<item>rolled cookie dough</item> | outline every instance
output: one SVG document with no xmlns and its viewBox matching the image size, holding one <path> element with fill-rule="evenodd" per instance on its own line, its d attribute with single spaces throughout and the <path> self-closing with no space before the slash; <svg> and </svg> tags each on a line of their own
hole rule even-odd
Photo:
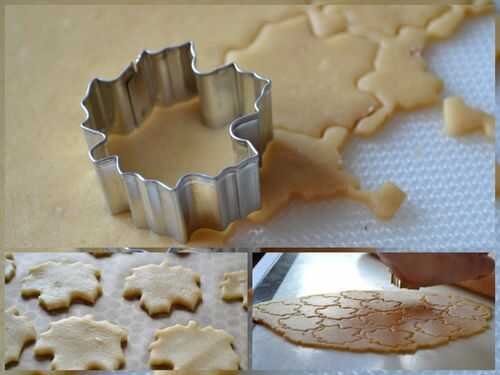
<svg viewBox="0 0 500 375">
<path fill-rule="evenodd" d="M 4 356 L 5 364 L 18 361 L 23 349 L 26 344 L 35 340 L 37 336 L 35 328 L 30 319 L 20 314 L 16 307 L 11 307 L 5 311 L 4 317 L 5 329 L 5 351 Z"/>
<path fill-rule="evenodd" d="M 5 282 L 7 283 L 11 281 L 14 277 L 16 272 L 16 265 L 14 257 L 12 253 L 7 253 L 5 256 L 4 263 L 5 261 L 4 268 L 4 274 Z"/>
<path fill-rule="evenodd" d="M 133 298 L 140 297 L 140 305 L 151 315 L 170 312 L 172 305 L 178 304 L 194 311 L 198 304 L 202 298 L 202 293 L 199 286 L 200 282 L 200 275 L 190 269 L 180 266 L 169 266 L 166 260 L 158 265 L 151 264 L 138 267 L 132 269 L 132 274 L 125 279 L 125 284 L 123 294 L 124 298 Z"/>
<path fill-rule="evenodd" d="M 227 301 L 238 299 L 242 299 L 243 308 L 247 308 L 248 296 L 248 290 L 247 271 L 240 271 L 224 273 L 224 281 L 220 284 L 222 292 L 222 298 Z"/>
<path fill-rule="evenodd" d="M 71 317 L 50 323 L 48 330 L 41 334 L 34 348 L 34 354 L 38 356 L 53 356 L 50 369 L 57 370 L 115 370 L 124 366 L 125 360 L 122 347 L 126 344 L 128 336 L 126 330 L 107 321 L 96 321 L 89 315 L 82 317 Z"/>
<path fill-rule="evenodd" d="M 340 350 L 382 352 L 413 352 L 420 348 L 431 347 L 478 333 L 488 328 L 491 317 L 491 310 L 487 307 L 460 296 L 432 294 L 406 290 L 404 291 L 347 291 L 335 294 L 310 296 L 280 301 L 271 301 L 254 305 L 253 319 L 258 323 L 263 324 L 292 342 L 300 345 L 331 348 Z M 309 301 L 316 301 L 312 306 Z"/>
<path fill-rule="evenodd" d="M 485 112 L 471 107 L 465 104 L 463 98 L 456 96 L 446 98 L 443 103 L 444 125 L 444 129 L 447 134 L 454 137 L 462 136 L 474 132 L 481 132 L 491 141 L 495 141 L 495 117 Z"/>
<path fill-rule="evenodd" d="M 30 297 L 37 296 L 41 306 L 48 310 L 54 310 L 69 307 L 73 301 L 77 299 L 94 304 L 99 296 L 102 294 L 102 289 L 99 281 L 100 277 L 100 271 L 91 265 L 80 262 L 68 263 L 49 261 L 30 268 L 29 273 L 22 281 L 22 286 L 21 293 L 23 297 Z"/>
<path fill-rule="evenodd" d="M 240 359 L 232 347 L 234 338 L 223 330 L 215 329 L 210 326 L 201 328 L 197 322 L 191 321 L 185 326 L 179 324 L 163 329 L 157 330 L 155 334 L 155 340 L 150 346 L 150 358 L 149 363 L 151 367 L 166 366 L 176 370 L 238 370 Z"/>
</svg>

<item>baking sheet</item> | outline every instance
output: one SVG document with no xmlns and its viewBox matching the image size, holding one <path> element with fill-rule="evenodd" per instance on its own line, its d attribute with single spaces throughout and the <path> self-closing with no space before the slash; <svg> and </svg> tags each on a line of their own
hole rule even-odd
<svg viewBox="0 0 500 375">
<path fill-rule="evenodd" d="M 494 369 L 495 363 L 494 316 L 491 321 L 491 328 L 475 336 L 450 342 L 449 344 L 431 349 L 422 349 L 413 354 L 396 354 L 356 353 L 326 349 L 300 347 L 287 341 L 261 325 L 254 325 L 252 331 L 252 368 L 259 370 L 361 370 L 390 370 L 459 369 Z M 383 264 L 368 254 L 360 253 L 301 253 L 284 255 L 283 262 L 291 264 L 285 277 L 274 277 L 273 273 L 278 272 L 274 268 L 255 290 L 255 297 L 264 296 L 268 299 L 283 299 L 321 293 L 338 292 L 345 290 L 396 289 L 390 282 L 390 273 Z M 459 294 L 495 309 L 495 305 L 492 301 L 459 288 L 444 286 L 421 288 L 422 291 Z M 264 290 L 259 291 L 260 285 L 264 285 Z M 262 301 L 254 299 L 254 304 Z M 270 288 L 277 288 L 269 293 Z"/>
<path fill-rule="evenodd" d="M 345 200 L 327 200 L 315 203 L 294 202 L 265 225 L 244 225 L 228 243 L 232 246 L 251 243 L 257 247 L 316 246 L 402 248 L 430 250 L 456 248 L 462 250 L 480 250 L 494 245 L 495 212 L 492 208 L 493 182 L 494 145 L 478 134 L 458 139 L 448 137 L 443 134 L 442 104 L 433 108 L 398 114 L 387 123 L 385 129 L 377 136 L 363 140 L 356 139 L 347 143 L 343 153 L 345 169 L 360 177 L 364 188 L 375 189 L 388 180 L 395 182 L 409 197 L 393 219 L 388 222 L 377 220 L 364 206 Z M 424 54 L 430 70 L 443 79 L 445 87 L 443 98 L 452 95 L 461 95 L 468 104 L 492 113 L 495 111 L 494 20 L 493 16 L 468 19 L 450 39 L 429 46 Z"/>
<path fill-rule="evenodd" d="M 15 253 L 17 268 L 16 277 L 5 286 L 5 298 L 4 305 L 6 309 L 14 305 L 24 314 L 34 321 L 38 334 L 47 330 L 49 322 L 55 321 L 71 316 L 82 316 L 90 313 L 98 320 L 108 320 L 128 330 L 128 343 L 124 350 L 126 361 L 125 369 L 148 369 L 149 353 L 146 349 L 152 341 L 156 330 L 179 323 L 184 325 L 190 320 L 198 321 L 201 326 L 211 325 L 216 328 L 224 330 L 235 337 L 234 348 L 240 357 L 242 369 L 248 367 L 248 316 L 240 301 L 226 303 L 222 300 L 219 286 L 225 272 L 247 270 L 247 253 L 192 253 L 185 255 L 141 253 L 127 254 L 115 254 L 110 257 L 96 258 L 86 253 Z M 48 260 L 65 260 L 80 261 L 94 265 L 101 270 L 101 282 L 103 289 L 103 294 L 97 301 L 96 305 L 72 304 L 68 311 L 55 315 L 50 315 L 39 306 L 36 298 L 24 300 L 20 295 L 21 280 L 28 272 L 29 267 Z M 138 299 L 127 300 L 122 297 L 124 278 L 130 274 L 131 268 L 147 264 L 159 264 L 166 257 L 172 265 L 181 265 L 192 269 L 201 274 L 201 287 L 203 295 L 203 301 L 193 313 L 181 308 L 173 308 L 170 315 L 153 319 L 140 308 Z M 24 369 L 49 369 L 50 360 L 35 360 L 31 345 L 24 350 L 18 366 L 9 367 L 13 370 Z"/>
</svg>

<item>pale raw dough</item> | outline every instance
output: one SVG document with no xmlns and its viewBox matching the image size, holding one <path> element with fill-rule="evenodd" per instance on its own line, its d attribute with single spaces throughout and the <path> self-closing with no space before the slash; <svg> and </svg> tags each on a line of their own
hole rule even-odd
<svg viewBox="0 0 500 375">
<path fill-rule="evenodd" d="M 210 326 L 201 328 L 197 322 L 193 321 L 189 321 L 189 323 L 185 326 L 179 324 L 155 331 L 155 340 L 150 346 L 150 358 L 149 363 L 151 367 L 166 366 L 176 370 L 235 370 L 239 369 L 240 358 L 235 352 L 232 346 L 234 338 L 223 330 L 215 329 Z"/>
<path fill-rule="evenodd" d="M 342 160 L 340 151 L 347 137 L 347 130 L 340 127 L 331 127 L 326 130 L 324 135 L 320 139 L 305 135 L 282 130 L 275 130 L 275 138 L 268 146 L 263 156 L 263 163 L 261 174 L 262 208 L 250 214 L 246 220 L 256 223 L 264 223 L 286 206 L 291 199 L 300 199 L 306 201 L 313 201 L 328 198 L 343 197 L 351 199 L 363 204 L 379 219 L 388 220 L 394 216 L 406 199 L 406 194 L 402 191 L 392 182 L 386 182 L 375 191 L 361 191 L 357 178 L 346 171 L 342 169 Z M 202 244 L 206 242 L 223 242 L 232 235 L 238 226 L 237 222 L 230 225 L 226 230 L 221 232 L 208 229 L 201 229 L 195 232 L 191 239 L 193 243 Z"/>
<path fill-rule="evenodd" d="M 49 323 L 49 329 L 40 335 L 33 350 L 36 356 L 53 356 L 50 369 L 57 370 L 115 370 L 124 366 L 125 360 L 122 347 L 126 344 L 128 336 L 126 330 L 108 321 L 96 321 L 90 314 L 83 317 L 72 317 Z"/>
<path fill-rule="evenodd" d="M 394 36 L 403 27 L 409 26 L 421 28 L 425 28 L 429 21 L 438 17 L 448 10 L 448 5 L 407 5 L 386 5 L 382 6 L 378 5 L 326 5 L 324 11 L 336 12 L 343 15 L 348 21 L 351 26 L 351 31 L 368 35 L 377 34 Z"/>
<path fill-rule="evenodd" d="M 358 83 L 358 89 L 371 93 L 382 103 L 382 107 L 366 118 L 361 120 L 356 127 L 355 133 L 364 136 L 371 135 L 382 127 L 389 117 L 398 109 L 411 110 L 437 103 L 443 86 L 442 81 L 426 70 L 426 63 L 422 56 L 422 52 L 426 42 L 426 33 L 423 29 L 404 27 L 396 37 L 382 37 L 380 50 L 375 60 L 375 70 L 362 77 Z"/>
<path fill-rule="evenodd" d="M 31 320 L 25 316 L 20 314 L 16 307 L 11 307 L 5 311 L 4 317 L 5 335 L 4 345 L 5 349 L 4 358 L 5 364 L 18 361 L 23 349 L 26 344 L 35 340 L 37 336 L 35 328 Z"/>
<path fill-rule="evenodd" d="M 128 135 L 113 135 L 109 137 L 108 152 L 119 155 L 119 163 L 122 170 L 129 172 L 138 172 L 144 177 L 150 179 L 157 179 L 174 188 L 179 178 L 188 173 L 202 173 L 212 176 L 217 175 L 222 169 L 235 163 L 232 145 L 228 130 L 228 126 L 215 129 L 204 126 L 199 107 L 199 101 L 196 99 L 167 108 L 156 108 L 141 127 Z"/>
<path fill-rule="evenodd" d="M 429 36 L 438 39 L 447 38 L 452 35 L 463 21 L 467 15 L 478 15 L 491 12 L 495 9 L 492 1 L 486 0 L 472 0 L 464 5 L 449 5 L 449 9 L 442 16 L 435 19 L 430 22 L 427 28 L 427 32 Z"/>
<path fill-rule="evenodd" d="M 420 348 L 430 347 L 446 343 L 453 340 L 482 332 L 488 328 L 491 317 L 491 309 L 485 306 L 469 300 L 460 296 L 440 295 L 407 290 L 401 291 L 347 291 L 336 294 L 310 296 L 280 301 L 270 301 L 254 305 L 253 314 L 254 321 L 263 324 L 292 342 L 300 345 L 332 348 L 341 350 L 383 352 L 413 352 Z M 314 309 L 304 303 L 308 301 L 315 301 Z M 307 306 L 307 315 L 301 310 Z"/>
<path fill-rule="evenodd" d="M 14 257 L 15 256 L 11 253 L 7 253 L 5 254 L 4 263 L 5 261 L 4 268 L 4 278 L 6 283 L 10 282 L 14 277 L 16 272 L 16 265 Z"/>
<path fill-rule="evenodd" d="M 272 80 L 273 119 L 274 127 L 320 138 L 328 127 L 337 126 L 350 129 L 362 118 L 375 111 L 380 105 L 371 95 L 358 90 L 356 83 L 360 78 L 371 71 L 378 47 L 374 41 L 345 32 L 326 39 L 317 38 L 311 31 L 309 17 L 303 15 L 278 23 L 266 25 L 261 31 L 255 41 L 246 49 L 231 51 L 226 55 L 226 62 L 235 61 L 244 68 L 255 71 Z"/>
<path fill-rule="evenodd" d="M 133 298 L 140 297 L 140 305 L 146 310 L 149 315 L 153 315 L 163 313 L 169 313 L 173 305 L 182 305 L 193 312 L 202 298 L 202 293 L 199 286 L 200 282 L 200 275 L 188 268 L 180 266 L 170 266 L 165 259 L 160 265 L 151 264 L 138 267 L 132 269 L 132 274 L 125 279 L 125 284 L 123 294 L 124 298 Z"/>
<path fill-rule="evenodd" d="M 48 310 L 55 310 L 69 307 L 74 300 L 82 300 L 89 303 L 95 304 L 96 300 L 102 293 L 102 289 L 99 281 L 100 277 L 100 271 L 91 265 L 80 262 L 68 263 L 49 261 L 37 265 L 29 269 L 29 274 L 22 281 L 22 286 L 21 293 L 23 297 L 29 297 L 38 296 L 38 300 L 41 306 Z"/>
<path fill-rule="evenodd" d="M 242 299 L 242 304 L 244 308 L 247 308 L 248 300 L 248 288 L 247 271 L 240 271 L 224 273 L 224 281 L 220 284 L 222 292 L 222 298 L 229 301 L 236 299 Z"/>
<path fill-rule="evenodd" d="M 463 98 L 456 96 L 446 98 L 443 103 L 444 125 L 444 129 L 447 134 L 454 137 L 462 136 L 474 132 L 482 132 L 492 143 L 495 139 L 495 117 L 483 111 L 471 107 L 465 104 Z"/>
<path fill-rule="evenodd" d="M 330 127 L 320 139 L 285 131 L 275 131 L 275 138 L 269 146 L 263 158 L 262 177 L 262 209 L 249 215 L 251 221 L 264 222 L 274 215 L 277 211 L 285 206 L 292 197 L 299 197 L 306 201 L 316 200 L 338 196 L 351 198 L 365 204 L 379 219 L 388 219 L 392 218 L 406 198 L 405 194 L 392 183 L 385 183 L 378 192 L 363 192 L 359 190 L 359 183 L 358 179 L 342 169 L 342 162 L 340 150 L 346 139 L 347 133 L 345 129 L 338 127 Z"/>
</svg>

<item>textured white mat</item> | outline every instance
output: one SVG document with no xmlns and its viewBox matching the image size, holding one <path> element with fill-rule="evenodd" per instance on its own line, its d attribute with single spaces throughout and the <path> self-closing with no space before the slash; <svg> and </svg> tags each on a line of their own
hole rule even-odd
<svg viewBox="0 0 500 375">
<path fill-rule="evenodd" d="M 492 248 L 494 241 L 495 213 L 493 208 L 494 186 L 494 146 L 479 135 L 456 139 L 443 135 L 442 105 L 411 113 L 400 113 L 388 122 L 386 128 L 378 136 L 365 140 L 354 140 L 347 144 L 344 154 L 346 168 L 360 177 L 365 188 L 376 188 L 387 180 L 395 181 L 408 195 L 408 199 L 391 222 L 378 221 L 367 209 L 351 201 L 336 200 L 313 203 L 294 202 L 264 226 L 246 225 L 240 228 L 229 242 L 230 246 L 244 246 L 250 243 L 254 246 L 363 246 L 434 250 L 439 249 L 474 250 Z M 443 96 L 462 95 L 467 103 L 492 113 L 495 111 L 494 16 L 469 19 L 451 39 L 429 46 L 425 53 L 430 69 L 443 79 L 446 87 Z"/>
</svg>

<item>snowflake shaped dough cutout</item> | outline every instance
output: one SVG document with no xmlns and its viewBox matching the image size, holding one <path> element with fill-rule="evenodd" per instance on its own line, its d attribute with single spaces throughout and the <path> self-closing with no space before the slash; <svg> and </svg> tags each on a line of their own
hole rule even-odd
<svg viewBox="0 0 500 375">
<path fill-rule="evenodd" d="M 102 293 L 102 288 L 100 284 L 100 271 L 91 265 L 80 262 L 68 263 L 49 261 L 30 268 L 29 273 L 22 281 L 22 286 L 21 293 L 23 297 L 30 297 L 37 296 L 41 306 L 50 311 L 59 309 L 68 308 L 74 300 L 80 300 L 94 304 L 98 298 Z"/>
<path fill-rule="evenodd" d="M 169 313 L 173 305 L 180 305 L 194 311 L 202 297 L 202 293 L 200 287 L 200 275 L 188 268 L 180 266 L 169 266 L 166 260 L 159 265 L 153 264 L 137 267 L 132 269 L 132 274 L 125 279 L 125 284 L 123 295 L 126 299 L 135 298 L 140 296 L 140 304 L 147 312 L 150 316 L 162 313 Z"/>
<path fill-rule="evenodd" d="M 35 355 L 40 356 L 54 355 L 51 365 L 51 370 L 115 370 L 124 366 L 125 360 L 122 347 L 126 344 L 128 337 L 126 330 L 107 321 L 96 321 L 90 314 L 83 317 L 71 317 L 51 323 L 48 330 L 41 334 L 34 348 Z"/>
<path fill-rule="evenodd" d="M 35 340 L 37 336 L 35 328 L 31 320 L 25 316 L 20 314 L 16 307 L 11 307 L 5 311 L 4 319 L 5 325 L 5 364 L 18 361 L 23 349 L 26 344 Z"/>
<path fill-rule="evenodd" d="M 248 305 L 248 294 L 247 271 L 237 271 L 233 272 L 224 273 L 224 281 L 220 285 L 222 292 L 222 298 L 227 301 L 242 299 L 242 304 L 245 309 Z"/>
<path fill-rule="evenodd" d="M 149 346 L 150 354 L 150 358 L 149 363 L 152 368 L 159 366 L 168 366 L 175 370 L 238 370 L 240 360 L 233 347 L 234 338 L 223 330 L 213 328 L 212 326 L 201 328 L 197 322 L 193 321 L 189 321 L 189 323 L 185 326 L 179 324 L 155 331 L 155 341 Z"/>
</svg>

